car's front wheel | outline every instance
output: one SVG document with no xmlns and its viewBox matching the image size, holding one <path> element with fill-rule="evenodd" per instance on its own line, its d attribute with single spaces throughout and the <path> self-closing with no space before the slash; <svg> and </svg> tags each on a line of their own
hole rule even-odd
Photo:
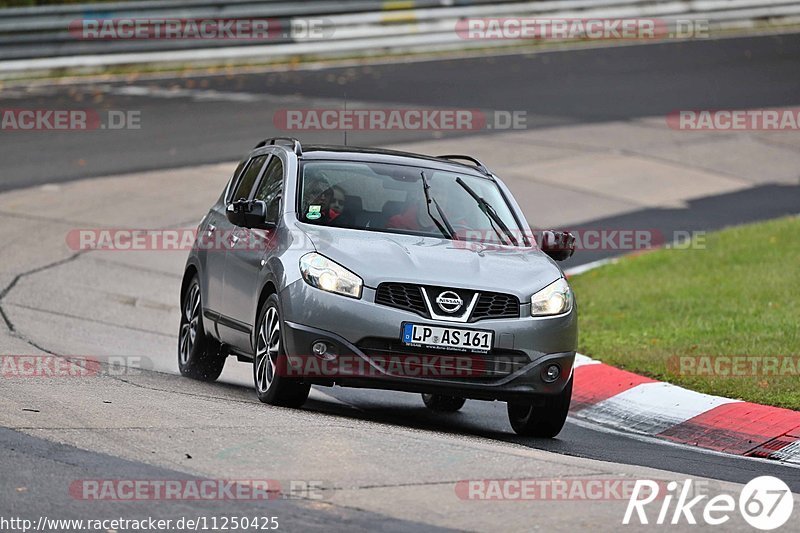
<svg viewBox="0 0 800 533">
<path fill-rule="evenodd" d="M 562 430 L 568 414 L 572 393 L 572 379 L 570 379 L 562 392 L 556 395 L 549 395 L 544 397 L 543 405 L 535 405 L 531 402 L 509 402 L 507 406 L 508 417 L 512 427 L 518 435 L 546 438 L 553 438 Z"/>
<path fill-rule="evenodd" d="M 226 358 L 220 354 L 219 344 L 207 335 L 204 329 L 202 313 L 202 301 L 200 287 L 197 276 L 194 276 L 185 291 L 181 308 L 178 349 L 178 366 L 182 375 L 195 379 L 206 381 L 213 381 L 217 379 L 223 370 Z"/>
<path fill-rule="evenodd" d="M 456 412 L 462 408 L 465 403 L 466 399 L 464 398 L 435 394 L 428 394 L 422 393 L 422 399 L 425 405 L 433 411 L 442 412 Z"/>
<path fill-rule="evenodd" d="M 253 370 L 255 386 L 258 397 L 261 402 L 279 406 L 294 407 L 300 407 L 306 400 L 310 390 L 310 385 L 285 376 L 283 371 L 287 368 L 283 337 L 283 327 L 277 295 L 273 294 L 266 299 L 259 313 L 258 327 L 255 345 L 256 351 L 254 359 Z"/>
</svg>

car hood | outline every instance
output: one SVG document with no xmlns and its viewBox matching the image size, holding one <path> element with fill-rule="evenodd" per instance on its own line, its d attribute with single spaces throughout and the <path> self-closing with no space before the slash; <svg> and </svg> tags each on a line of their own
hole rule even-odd
<svg viewBox="0 0 800 533">
<path fill-rule="evenodd" d="M 443 239 L 370 231 L 302 225 L 302 229 L 313 243 L 317 251 L 359 275 L 368 287 L 376 288 L 379 283 L 387 281 L 415 283 L 509 293 L 518 296 L 523 303 L 535 292 L 561 277 L 562 273 L 555 262 L 537 248 L 503 247 Z"/>
</svg>

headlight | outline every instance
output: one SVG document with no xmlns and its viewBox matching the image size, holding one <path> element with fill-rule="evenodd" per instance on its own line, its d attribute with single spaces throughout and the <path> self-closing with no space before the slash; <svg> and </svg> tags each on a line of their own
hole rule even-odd
<svg viewBox="0 0 800 533">
<path fill-rule="evenodd" d="M 572 309 L 573 303 L 573 295 L 570 287 L 566 279 L 560 278 L 532 296 L 531 301 L 531 316 L 549 316 L 561 314 L 568 312 Z"/>
<path fill-rule="evenodd" d="M 312 251 L 300 258 L 300 270 L 304 280 L 310 285 L 319 289 L 355 298 L 360 298 L 364 281 L 358 276 L 345 268 L 322 255 Z"/>
</svg>

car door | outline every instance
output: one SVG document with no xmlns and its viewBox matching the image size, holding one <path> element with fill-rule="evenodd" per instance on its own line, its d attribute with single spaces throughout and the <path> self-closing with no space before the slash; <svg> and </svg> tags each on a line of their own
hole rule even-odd
<svg viewBox="0 0 800 533">
<path fill-rule="evenodd" d="M 228 276 L 227 271 L 228 258 L 231 248 L 235 245 L 239 228 L 228 221 L 225 211 L 227 205 L 237 200 L 249 198 L 270 154 L 264 154 L 252 158 L 239 179 L 233 186 L 233 192 L 229 194 L 215 219 L 219 222 L 211 239 L 211 250 L 208 254 L 210 266 L 209 278 L 213 277 L 215 283 L 219 283 L 219 291 L 213 291 L 218 299 L 213 302 L 212 310 L 218 314 L 217 323 L 217 330 L 221 341 L 227 344 L 233 344 L 247 324 L 238 324 L 229 317 L 226 311 L 225 300 L 225 280 Z"/>
<path fill-rule="evenodd" d="M 234 232 L 234 241 L 227 253 L 223 294 L 223 311 L 233 324 L 242 325 L 233 334 L 231 345 L 241 350 L 251 352 L 251 332 L 256 320 L 256 311 L 259 288 L 259 277 L 276 234 L 275 230 L 236 228 Z M 267 221 L 278 222 L 280 218 L 280 211 L 284 179 L 285 166 L 278 155 L 272 155 L 249 199 L 265 201 L 267 208 Z"/>
<path fill-rule="evenodd" d="M 231 231 L 232 227 L 225 214 L 226 203 L 232 194 L 244 170 L 250 162 L 250 159 L 245 159 L 237 167 L 228 185 L 216 203 L 212 206 L 199 229 L 197 254 L 201 267 L 201 285 L 203 292 L 204 313 L 212 322 L 207 323 L 207 329 L 215 326 L 217 316 L 222 304 L 223 275 L 225 256 L 224 251 L 218 242 L 219 236 Z"/>
</svg>

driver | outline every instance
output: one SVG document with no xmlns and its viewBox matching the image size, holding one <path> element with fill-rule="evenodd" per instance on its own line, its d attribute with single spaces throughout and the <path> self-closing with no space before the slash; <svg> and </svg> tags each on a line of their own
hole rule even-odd
<svg viewBox="0 0 800 533">
<path fill-rule="evenodd" d="M 403 211 L 390 217 L 386 223 L 386 227 L 392 229 L 403 229 L 417 231 L 431 229 L 435 229 L 435 225 L 428 215 L 425 204 L 426 200 L 421 186 L 409 190 Z M 431 210 L 436 210 L 433 205 Z"/>
<path fill-rule="evenodd" d="M 430 216 L 428 212 L 424 191 L 421 186 L 409 191 L 404 210 L 388 219 L 386 227 L 392 229 L 403 229 L 415 231 L 430 231 L 438 234 L 440 233 L 431 215 L 444 224 L 436 206 L 436 202 L 451 225 L 465 225 L 466 221 L 459 216 L 457 220 L 453 220 L 453 200 L 451 194 L 434 192 L 432 187 L 430 193 L 431 199 L 437 201 L 430 204 Z"/>
</svg>

